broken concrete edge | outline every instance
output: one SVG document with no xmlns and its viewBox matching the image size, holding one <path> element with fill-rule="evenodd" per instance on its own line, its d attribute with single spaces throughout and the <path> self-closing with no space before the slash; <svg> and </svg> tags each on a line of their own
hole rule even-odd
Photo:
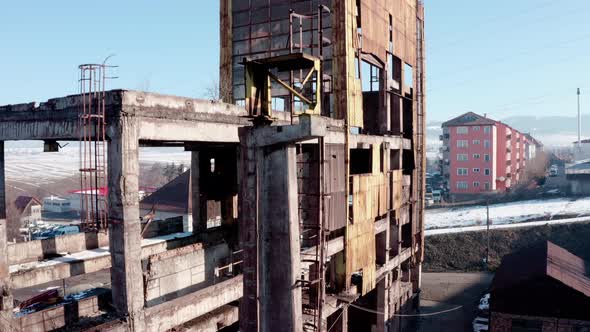
<svg viewBox="0 0 590 332">
<path fill-rule="evenodd" d="M 111 257 L 108 247 L 102 247 L 93 250 L 102 249 L 102 252 L 86 259 L 80 259 L 72 258 L 68 261 L 58 261 L 53 264 L 48 264 L 38 267 L 32 266 L 31 268 L 19 269 L 10 273 L 11 286 L 15 288 L 21 288 L 30 287 L 48 282 L 106 269 L 111 267 Z M 153 239 L 144 239 L 142 247 L 142 259 L 147 259 L 152 255 L 165 252 L 171 247 L 181 246 L 195 238 L 191 236 L 182 236 L 186 233 L 179 233 L 165 236 Z M 15 269 L 13 264 L 13 270 Z M 51 262 L 52 260 L 46 261 Z"/>
</svg>

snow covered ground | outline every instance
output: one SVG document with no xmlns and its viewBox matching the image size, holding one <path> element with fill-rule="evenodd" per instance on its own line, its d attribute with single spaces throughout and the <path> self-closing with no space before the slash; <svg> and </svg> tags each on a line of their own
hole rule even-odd
<svg viewBox="0 0 590 332">
<path fill-rule="evenodd" d="M 7 180 L 35 186 L 42 184 L 52 183 L 56 180 L 69 177 L 78 174 L 79 164 L 79 151 L 77 142 L 71 142 L 59 152 L 53 153 L 43 153 L 42 142 L 8 142 L 5 147 L 6 175 Z M 140 163 L 145 164 L 164 163 L 173 163 L 190 165 L 190 152 L 186 152 L 181 148 L 172 147 L 168 148 L 158 148 L 151 147 L 140 149 Z"/>
<path fill-rule="evenodd" d="M 580 217 L 590 215 L 590 197 L 574 199 L 564 198 L 541 200 L 518 201 L 518 202 L 490 205 L 490 218 L 493 225 L 520 223 L 536 219 L 543 218 L 550 220 L 556 217 L 566 215 Z M 482 225 L 486 224 L 486 206 L 471 206 L 473 207 L 447 208 L 427 210 L 425 216 L 425 229 L 451 228 Z"/>
</svg>

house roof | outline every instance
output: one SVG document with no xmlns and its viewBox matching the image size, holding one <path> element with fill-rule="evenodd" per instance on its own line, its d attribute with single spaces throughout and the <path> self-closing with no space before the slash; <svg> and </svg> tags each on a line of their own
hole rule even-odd
<svg viewBox="0 0 590 332">
<path fill-rule="evenodd" d="M 41 202 L 37 199 L 33 197 L 27 196 L 18 196 L 16 200 L 15 201 L 15 206 L 20 214 L 22 214 L 31 203 L 35 203 L 41 206 Z"/>
<path fill-rule="evenodd" d="M 473 112 L 468 112 L 457 117 L 443 123 L 442 126 L 445 127 L 451 126 L 470 125 L 495 125 L 497 122 L 491 119 L 480 115 Z"/>
<path fill-rule="evenodd" d="M 548 241 L 536 246 L 508 255 L 504 257 L 501 264 L 494 277 L 492 284 L 492 292 L 494 291 L 512 288 L 526 282 L 545 277 L 551 278 L 562 284 L 583 294 L 590 297 L 590 262 L 587 262 L 564 249 Z"/>
<path fill-rule="evenodd" d="M 163 186 L 152 194 L 143 199 L 140 203 L 140 209 L 150 209 L 154 208 L 156 212 L 170 212 L 182 214 L 185 214 L 190 212 L 191 207 L 189 195 L 190 177 L 190 171 L 186 171 L 168 183 Z"/>
</svg>

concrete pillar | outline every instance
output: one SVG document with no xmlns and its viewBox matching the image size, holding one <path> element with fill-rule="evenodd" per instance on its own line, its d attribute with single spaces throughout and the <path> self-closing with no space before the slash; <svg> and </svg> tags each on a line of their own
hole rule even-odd
<svg viewBox="0 0 590 332">
<path fill-rule="evenodd" d="M 296 150 L 294 145 L 283 145 L 264 148 L 263 157 L 259 182 L 260 186 L 259 214 L 262 218 L 259 222 L 260 246 L 260 331 L 302 331 L 302 313 L 301 290 L 296 281 L 300 278 L 300 249 L 296 160 Z"/>
<path fill-rule="evenodd" d="M 389 311 L 389 300 L 391 281 L 391 277 L 389 273 L 377 284 L 376 288 L 377 294 L 376 304 L 377 311 L 385 313 L 382 315 L 377 315 L 376 323 L 376 332 L 388 332 L 388 324 L 390 316 Z"/>
<path fill-rule="evenodd" d="M 118 313 L 123 316 L 128 318 L 135 331 L 141 331 L 140 324 L 144 320 L 140 316 L 143 311 L 144 303 L 143 282 L 141 260 L 141 244 L 139 211 L 138 178 L 139 171 L 138 152 L 139 145 L 138 136 L 138 127 L 136 119 L 132 117 L 122 117 L 109 127 L 108 159 L 109 209 L 109 243 L 112 263 L 111 274 L 113 303 Z"/>
<path fill-rule="evenodd" d="M 6 213 L 6 200 L 5 177 L 5 164 L 4 141 L 0 141 L 0 253 L 0 317 L 0 331 L 8 331 L 13 330 L 13 316 L 12 312 L 13 304 L 13 299 L 10 292 L 9 277 L 9 270 L 7 252 L 7 236 Z"/>
<path fill-rule="evenodd" d="M 204 219 L 201 211 L 202 207 L 200 187 L 200 151 L 191 151 L 191 181 L 190 179 L 191 186 L 190 191 L 191 189 L 192 221 L 193 225 L 192 226 L 193 234 L 197 234 L 206 230 L 207 229 L 206 220 L 204 222 L 203 219 Z"/>
</svg>

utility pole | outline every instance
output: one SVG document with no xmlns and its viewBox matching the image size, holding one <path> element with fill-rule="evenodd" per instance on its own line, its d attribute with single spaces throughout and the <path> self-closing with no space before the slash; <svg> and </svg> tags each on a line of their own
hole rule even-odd
<svg viewBox="0 0 590 332">
<path fill-rule="evenodd" d="M 578 116 L 578 150 L 581 150 L 581 141 L 582 123 L 581 112 L 580 99 L 580 95 L 581 93 L 580 88 L 577 88 L 577 96 Z"/>
<path fill-rule="evenodd" d="M 487 223 L 486 221 L 487 227 L 487 238 L 486 257 L 486 269 L 489 270 L 489 264 L 490 254 L 489 256 L 490 248 L 490 225 L 489 206 L 489 201 L 486 202 L 486 207 Z"/>
</svg>

